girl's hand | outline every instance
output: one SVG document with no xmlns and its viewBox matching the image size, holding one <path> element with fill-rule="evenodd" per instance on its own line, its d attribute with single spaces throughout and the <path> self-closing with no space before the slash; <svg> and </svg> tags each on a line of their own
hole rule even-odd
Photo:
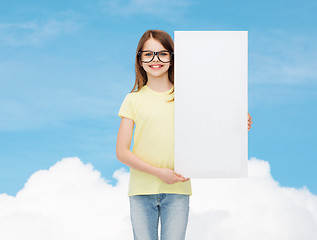
<svg viewBox="0 0 317 240">
<path fill-rule="evenodd" d="M 182 181 L 183 182 L 187 181 L 191 178 L 186 178 L 184 177 L 180 174 L 168 168 L 160 168 L 159 171 L 158 177 L 164 182 L 168 184 L 171 184 Z"/>
<path fill-rule="evenodd" d="M 252 116 L 251 118 L 250 113 L 248 113 L 248 132 L 251 128 L 251 126 L 253 122 L 252 121 Z"/>
</svg>

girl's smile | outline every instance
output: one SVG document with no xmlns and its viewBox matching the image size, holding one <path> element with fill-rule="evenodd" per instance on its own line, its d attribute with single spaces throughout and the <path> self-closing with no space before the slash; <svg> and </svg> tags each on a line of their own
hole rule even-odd
<svg viewBox="0 0 317 240">
<path fill-rule="evenodd" d="M 155 65 L 150 65 L 149 64 L 150 68 L 155 69 L 159 69 L 163 67 L 163 65 L 157 64 L 153 64 Z"/>
</svg>

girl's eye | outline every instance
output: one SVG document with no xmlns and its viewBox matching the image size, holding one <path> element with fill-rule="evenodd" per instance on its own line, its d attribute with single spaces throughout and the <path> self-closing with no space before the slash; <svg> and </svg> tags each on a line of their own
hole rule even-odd
<svg viewBox="0 0 317 240">
<path fill-rule="evenodd" d="M 160 53 L 160 55 L 165 56 L 168 54 L 166 53 Z"/>
<path fill-rule="evenodd" d="M 151 56 L 153 54 L 149 53 L 146 53 L 145 56 Z"/>
</svg>

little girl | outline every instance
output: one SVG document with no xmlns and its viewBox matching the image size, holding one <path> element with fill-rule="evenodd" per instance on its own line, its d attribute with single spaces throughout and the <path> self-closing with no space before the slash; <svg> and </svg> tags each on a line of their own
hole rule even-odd
<svg viewBox="0 0 317 240">
<path fill-rule="evenodd" d="M 118 160 L 130 167 L 129 197 L 130 205 L 130 213 L 134 236 L 134 240 L 157 240 L 159 218 L 161 218 L 161 240 L 184 240 L 187 226 L 189 210 L 189 196 L 192 195 L 191 180 L 174 171 L 174 64 L 173 59 L 174 43 L 169 34 L 160 30 L 148 30 L 142 36 L 137 47 L 135 63 L 136 80 L 132 91 L 126 95 L 118 114 L 121 118 L 117 139 L 116 151 Z M 134 142 L 132 153 L 130 149 L 134 125 L 135 123 Z M 249 115 L 249 130 L 251 127 L 251 119 Z"/>
</svg>

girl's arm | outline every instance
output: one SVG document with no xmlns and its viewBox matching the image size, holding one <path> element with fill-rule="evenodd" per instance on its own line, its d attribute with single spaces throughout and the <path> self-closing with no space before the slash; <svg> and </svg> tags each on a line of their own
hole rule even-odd
<svg viewBox="0 0 317 240">
<path fill-rule="evenodd" d="M 128 166 L 137 170 L 145 172 L 153 175 L 159 178 L 163 181 L 169 184 L 181 181 L 186 181 L 190 178 L 185 178 L 181 175 L 170 169 L 166 168 L 159 168 L 151 165 L 142 160 L 137 156 L 130 151 L 130 146 L 132 138 L 133 133 L 134 121 L 128 118 L 122 117 L 119 129 L 117 138 L 116 151 L 117 159 L 121 162 Z"/>
</svg>

